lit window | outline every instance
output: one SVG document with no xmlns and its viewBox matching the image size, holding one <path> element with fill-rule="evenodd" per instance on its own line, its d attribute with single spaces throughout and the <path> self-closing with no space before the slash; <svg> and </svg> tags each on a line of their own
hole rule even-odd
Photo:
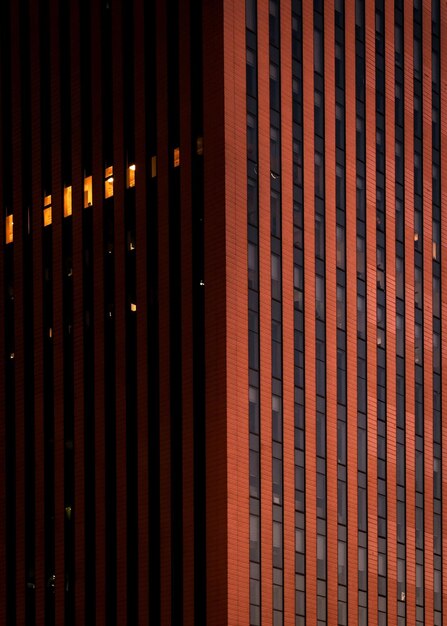
<svg viewBox="0 0 447 626">
<path fill-rule="evenodd" d="M 104 195 L 105 199 L 109 198 L 113 196 L 113 184 L 114 180 L 113 175 L 113 166 L 108 166 L 110 167 L 105 168 L 105 176 L 104 191 Z"/>
<path fill-rule="evenodd" d="M 132 312 L 136 312 L 136 308 L 137 308 L 135 303 L 131 303 L 130 306 L 130 308 Z"/>
<path fill-rule="evenodd" d="M 135 249 L 135 237 L 133 232 L 129 231 L 128 230 L 127 236 L 128 250 L 130 251 L 134 251 Z"/>
<path fill-rule="evenodd" d="M 84 208 L 87 208 L 93 204 L 92 193 L 92 176 L 89 176 L 84 178 Z"/>
<path fill-rule="evenodd" d="M 131 164 L 128 168 L 127 175 L 127 187 L 130 188 L 135 186 L 135 176 L 136 166 L 135 164 Z"/>
<path fill-rule="evenodd" d="M 72 215 L 72 187 L 70 186 L 66 186 L 68 187 L 64 187 L 64 217 L 67 217 Z"/>
<path fill-rule="evenodd" d="M 174 154 L 173 161 L 174 167 L 178 167 L 180 164 L 180 150 L 177 146 L 177 148 L 174 148 Z"/>
<path fill-rule="evenodd" d="M 5 227 L 5 240 L 6 244 L 12 243 L 13 241 L 13 215 L 11 214 L 6 216 Z"/>
<path fill-rule="evenodd" d="M 157 173 L 157 158 L 156 156 L 152 156 L 151 161 L 151 176 L 152 178 L 156 177 Z"/>
<path fill-rule="evenodd" d="M 52 212 L 51 199 L 51 195 L 48 195 L 44 197 L 44 204 L 43 215 L 44 227 L 51 225 L 52 221 Z"/>
<path fill-rule="evenodd" d="M 198 155 L 203 155 L 203 137 L 199 136 L 201 137 L 197 137 L 196 144 L 196 150 Z"/>
</svg>

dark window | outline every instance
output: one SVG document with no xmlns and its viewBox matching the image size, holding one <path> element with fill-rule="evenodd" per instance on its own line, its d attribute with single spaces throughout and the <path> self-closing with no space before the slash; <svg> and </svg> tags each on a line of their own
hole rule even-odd
<svg viewBox="0 0 447 626">
<path fill-rule="evenodd" d="M 270 105 L 271 109 L 278 111 L 279 109 L 280 98 L 279 81 L 279 71 L 278 66 L 274 64 L 270 64 Z"/>
<path fill-rule="evenodd" d="M 247 49 L 246 56 L 246 71 L 247 91 L 247 95 L 255 98 L 257 97 L 256 88 L 256 56 L 254 51 Z"/>
<path fill-rule="evenodd" d="M 324 196 L 324 165 L 323 156 L 320 152 L 315 152 L 315 195 L 321 198 L 325 197 Z"/>
<path fill-rule="evenodd" d="M 274 127 L 270 127 L 270 160 L 271 158 L 270 166 L 271 170 L 276 173 L 279 173 L 280 169 L 280 148 L 279 131 Z"/>
<path fill-rule="evenodd" d="M 318 29 L 314 29 L 314 71 L 320 74 L 323 74 L 323 57 L 324 53 L 323 46 L 323 33 Z"/>
</svg>

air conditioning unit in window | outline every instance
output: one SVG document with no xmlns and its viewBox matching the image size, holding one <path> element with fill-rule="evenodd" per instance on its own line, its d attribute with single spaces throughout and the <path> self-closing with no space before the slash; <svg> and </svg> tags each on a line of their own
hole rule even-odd
<svg viewBox="0 0 447 626">
<path fill-rule="evenodd" d="M 278 495 L 274 495 L 273 498 L 273 502 L 274 504 L 278 504 L 279 506 L 280 502 L 280 497 Z"/>
<path fill-rule="evenodd" d="M 405 600 L 405 592 L 401 592 L 401 595 L 400 600 L 404 602 Z"/>
</svg>

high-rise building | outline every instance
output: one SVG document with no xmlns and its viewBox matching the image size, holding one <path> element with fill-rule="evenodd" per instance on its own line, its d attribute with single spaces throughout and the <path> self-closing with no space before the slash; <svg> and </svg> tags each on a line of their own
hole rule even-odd
<svg viewBox="0 0 447 626">
<path fill-rule="evenodd" d="M 447 5 L 445 0 L 11 0 L 3 4 L 0 26 L 0 203 L 2 207 L 0 273 L 0 623 L 9 626 L 151 625 L 218 626 L 440 626 L 447 623 L 447 511 L 446 406 L 442 391 L 447 384 L 447 241 Z"/>
</svg>

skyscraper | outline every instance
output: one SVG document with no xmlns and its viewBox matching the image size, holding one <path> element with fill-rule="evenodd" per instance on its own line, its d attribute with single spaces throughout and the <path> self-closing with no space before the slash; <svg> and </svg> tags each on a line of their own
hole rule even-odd
<svg viewBox="0 0 447 626">
<path fill-rule="evenodd" d="M 447 3 L 432 0 L 83 0 L 18 0 L 5 3 L 0 28 L 0 199 L 2 210 L 0 285 L 0 625 L 108 625 L 440 626 L 447 621 L 446 529 L 447 432 L 442 390 L 447 384 L 447 351 L 442 341 L 447 321 L 447 215 Z"/>
</svg>

